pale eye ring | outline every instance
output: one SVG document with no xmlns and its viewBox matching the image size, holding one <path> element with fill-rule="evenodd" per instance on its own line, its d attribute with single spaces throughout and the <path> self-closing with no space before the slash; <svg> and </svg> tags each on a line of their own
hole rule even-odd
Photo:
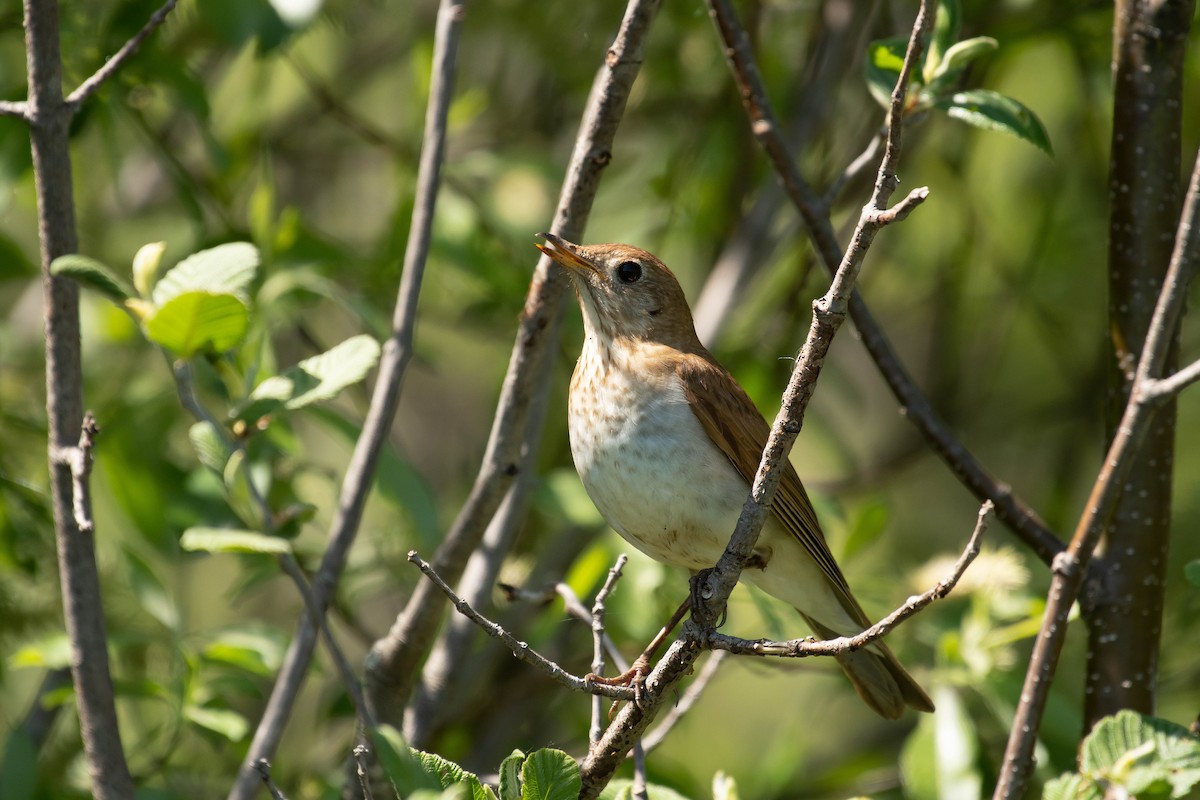
<svg viewBox="0 0 1200 800">
<path fill-rule="evenodd" d="M 635 261 L 623 261 L 616 269 L 616 274 L 619 280 L 625 283 L 629 284 L 637 282 L 642 276 L 642 268 L 640 264 Z"/>
</svg>

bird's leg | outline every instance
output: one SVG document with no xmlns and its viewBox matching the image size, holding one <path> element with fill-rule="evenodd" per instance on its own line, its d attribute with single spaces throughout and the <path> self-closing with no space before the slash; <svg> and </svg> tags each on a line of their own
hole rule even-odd
<svg viewBox="0 0 1200 800">
<path fill-rule="evenodd" d="M 641 695 L 645 679 L 650 669 L 650 662 L 654 655 L 691 607 L 692 602 L 690 597 L 683 602 L 640 655 L 634 661 L 629 670 L 618 676 L 606 677 L 589 674 L 584 679 L 591 682 L 606 685 L 633 686 L 636 694 L 635 703 L 641 704 Z"/>
</svg>

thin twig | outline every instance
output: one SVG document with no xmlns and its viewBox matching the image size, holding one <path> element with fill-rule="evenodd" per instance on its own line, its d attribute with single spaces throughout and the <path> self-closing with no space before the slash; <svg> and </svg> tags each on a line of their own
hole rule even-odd
<svg viewBox="0 0 1200 800">
<path fill-rule="evenodd" d="M 1067 632 L 1070 608 L 1078 596 L 1089 560 L 1120 498 L 1121 489 L 1159 405 L 1144 393 L 1143 386 L 1160 374 L 1187 297 L 1186 287 L 1200 260 L 1200 154 L 1198 150 L 1166 277 L 1161 289 L 1125 409 L 1067 550 L 1056 558 L 1041 629 L 1035 641 L 994 796 L 998 800 L 1014 800 L 1023 796 L 1034 767 L 1034 750 L 1049 691 Z"/>
<path fill-rule="evenodd" d="M 1200 380 L 1200 359 L 1177 371 L 1169 377 L 1160 379 L 1147 379 L 1141 386 L 1141 397 L 1143 402 L 1159 402 L 1180 393 L 1183 389 Z"/>
<path fill-rule="evenodd" d="M 897 182 L 895 172 L 900 150 L 900 114 L 893 112 L 884 157 L 880 165 L 872 198 L 864 209 L 851 244 L 825 296 L 814 303 L 813 322 L 790 379 L 751 490 L 728 545 L 715 567 L 697 579 L 697 607 L 684 626 L 684 636 L 676 640 L 645 682 L 642 702 L 627 704 L 583 763 L 581 800 L 597 797 L 627 752 L 640 737 L 674 686 L 689 672 L 700 651 L 697 646 L 723 612 L 731 592 L 763 526 L 782 472 L 778 465 L 783 463 L 802 425 L 804 412 L 828 349 L 844 317 L 848 299 L 871 241 L 883 223 L 870 216 L 884 210 Z M 728 0 L 708 0 L 709 10 L 726 44 L 726 53 L 739 75 L 758 75 L 750 54 L 748 39 Z M 904 63 L 893 94 L 893 108 L 898 108 L 906 94 L 908 78 L 921 53 L 923 37 L 932 21 L 928 0 L 923 0 L 912 30 Z M 756 138 L 783 147 L 772 120 L 760 113 L 762 106 L 751 105 L 751 95 L 743 86 L 743 95 L 751 115 Z"/>
<path fill-rule="evenodd" d="M 94 442 L 99 430 L 92 412 L 88 411 L 84 416 L 78 445 L 64 448 L 56 448 L 53 457 L 55 462 L 69 467 L 72 475 L 73 483 L 72 503 L 75 523 L 80 533 L 91 534 L 96 530 L 92 511 L 90 479 L 94 458 Z"/>
<path fill-rule="evenodd" d="M 353 749 L 352 753 L 354 758 L 357 776 L 362 794 L 363 800 L 373 800 L 373 794 L 367 766 L 367 757 L 369 753 L 368 748 L 362 744 L 358 744 Z"/>
<path fill-rule="evenodd" d="M 282 792 L 274 783 L 271 776 L 271 766 L 268 760 L 264 758 L 256 761 L 254 767 L 255 771 L 264 785 L 265 785 L 273 800 L 288 800 Z"/>
<path fill-rule="evenodd" d="M 940 417 L 904 367 L 898 355 L 859 293 L 855 290 L 850 297 L 849 314 L 860 334 L 864 345 L 899 402 L 902 411 L 959 479 L 981 500 L 990 499 L 995 504 L 997 517 L 1004 522 L 1047 564 L 1064 549 L 1064 544 L 1027 505 L 1014 495 L 1010 487 L 998 481 L 957 438 Z M 815 250 L 831 277 L 844 258 L 828 213 L 828 204 L 809 185 L 801 174 L 782 137 L 754 59 L 746 33 L 733 14 L 722 14 L 718 27 L 755 136 L 778 175 L 787 194 L 804 220 Z M 901 114 L 893 113 L 888 123 L 893 127 L 899 126 Z"/>
<path fill-rule="evenodd" d="M 609 572 L 605 582 L 595 597 L 590 614 L 590 625 L 593 635 L 593 659 L 591 667 L 592 675 L 603 676 L 605 667 L 605 642 L 607 638 L 604 622 L 607 599 L 622 574 L 623 569 L 628 560 L 626 555 L 621 554 Z M 595 742 L 599 740 L 603 730 L 603 703 L 597 695 L 592 698 L 592 712 L 589 733 L 589 742 Z"/>
<path fill-rule="evenodd" d="M 29 121 L 28 112 L 28 104 L 24 101 L 12 101 L 0 100 L 0 116 L 16 117 L 26 121 Z"/>
<path fill-rule="evenodd" d="M 438 13 L 431 82 L 411 225 L 393 319 L 392 333 L 383 346 L 376 383 L 364 423 L 344 476 L 326 550 L 313 580 L 313 597 L 322 614 L 330 604 L 358 529 L 380 456 L 398 407 L 402 379 L 412 355 L 417 304 L 428 254 L 452 93 L 458 39 L 465 8 L 463 0 L 443 0 Z M 313 655 L 317 629 L 307 614 L 302 617 L 235 784 L 228 800 L 250 800 L 254 792 L 253 765 L 260 758 L 274 756 Z M 371 707 L 371 713 L 378 718 L 378 709 Z M 365 700 L 372 706 L 369 690 Z"/>
<path fill-rule="evenodd" d="M 557 594 L 563 601 L 565 609 L 571 616 L 588 625 L 592 625 L 592 613 L 580 600 L 568 584 L 560 582 L 554 585 L 552 592 Z M 605 651 L 616 669 L 623 672 L 629 668 L 628 662 L 620 652 L 615 643 L 607 632 L 603 632 L 602 640 Z M 517 598 L 527 599 L 518 593 Z"/>
<path fill-rule="evenodd" d="M 862 648 L 886 636 L 900 624 L 935 601 L 944 598 L 952 591 L 967 568 L 979 554 L 982 539 L 994 510 L 993 504 L 986 500 L 979 510 L 975 527 L 967 545 L 947 577 L 922 594 L 911 598 L 877 623 L 856 635 L 820 641 L 805 638 L 779 642 L 762 639 L 749 640 L 714 632 L 709 633 L 706 644 L 714 649 L 728 651 L 734 654 L 787 657 L 834 656 Z"/>
<path fill-rule="evenodd" d="M 555 361 L 553 348 L 565 306 L 566 277 L 543 255 L 533 275 L 481 467 L 467 499 L 434 557 L 434 567 L 449 580 L 457 580 L 504 497 L 528 470 L 532 439 L 539 434 Z M 632 86 L 641 66 L 643 43 L 661 0 L 630 0 L 619 30 L 594 81 L 568 168 L 551 231 L 570 239 L 581 235 L 604 169 L 611 162 L 614 137 Z M 417 668 L 431 648 L 443 615 L 443 597 L 429 583 L 420 583 L 386 638 L 377 642 L 368 659 L 366 676 L 370 698 L 373 682 L 388 709 L 403 708 L 416 682 Z"/>
<path fill-rule="evenodd" d="M 516 658 L 535 667 L 562 685 L 573 690 L 621 700 L 634 700 L 634 692 L 632 688 L 600 684 L 572 675 L 556 663 L 540 655 L 525 642 L 519 640 L 499 625 L 483 616 L 456 594 L 453 590 L 428 562 L 424 561 L 414 550 L 408 554 L 408 560 L 416 565 L 429 580 L 454 606 L 457 611 L 474 622 L 490 636 L 501 641 L 511 649 Z"/>
<path fill-rule="evenodd" d="M 107 80 L 113 76 L 120 67 L 134 55 L 142 44 L 164 21 L 177 4 L 178 0 L 169 0 L 152 15 L 146 24 L 94 73 L 76 88 L 66 99 L 65 103 L 73 113 Z"/>
</svg>

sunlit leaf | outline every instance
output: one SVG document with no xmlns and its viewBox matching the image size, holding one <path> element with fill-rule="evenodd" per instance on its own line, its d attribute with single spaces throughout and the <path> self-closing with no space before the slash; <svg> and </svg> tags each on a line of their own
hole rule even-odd
<svg viewBox="0 0 1200 800">
<path fill-rule="evenodd" d="M 99 292 L 118 304 L 134 296 L 134 290 L 112 270 L 101 262 L 83 255 L 71 254 L 54 259 L 50 268 L 53 275 L 70 278 L 89 288 Z"/>
<path fill-rule="evenodd" d="M 213 294 L 230 294 L 244 297 L 255 277 L 260 260 L 257 248 L 246 242 L 231 242 L 198 252 L 182 260 L 164 275 L 154 286 L 152 298 L 156 305 L 162 306 L 172 299 L 188 292 L 201 291 Z"/>
<path fill-rule="evenodd" d="M 285 539 L 247 530 L 199 527 L 192 527 L 183 533 L 180 540 L 180 545 L 183 550 L 195 552 L 226 553 L 247 553 L 280 554 L 291 552 L 291 544 Z"/>
<path fill-rule="evenodd" d="M 929 43 L 922 75 L 928 80 L 941 64 L 947 52 L 957 40 L 961 24 L 961 10 L 959 0 L 939 0 L 935 17 L 933 34 Z"/>
<path fill-rule="evenodd" d="M 273 401 L 291 410 L 334 397 L 347 387 L 363 379 L 371 368 L 377 363 L 380 353 L 379 342 L 365 334 L 352 337 L 325 352 L 302 361 L 282 374 L 268 378 L 258 385 L 250 395 L 251 401 Z"/>
<path fill-rule="evenodd" d="M 244 302 L 231 293 L 214 294 L 206 291 L 190 291 L 172 297 L 144 321 L 144 328 L 148 338 L 179 356 L 187 358 L 206 350 L 222 352 L 237 346 L 245 336 L 249 322 L 249 312 Z"/>
<path fill-rule="evenodd" d="M 955 43 L 946 53 L 944 58 L 930 77 L 928 82 L 932 83 L 945 78 L 952 78 L 957 73 L 964 69 L 973 61 L 987 54 L 994 52 L 999 46 L 995 39 L 988 37 L 977 37 Z"/>
<path fill-rule="evenodd" d="M 522 800 L 575 800 L 579 795 L 582 785 L 580 770 L 578 763 L 566 753 L 557 749 L 543 748 L 529 754 L 522 766 Z"/>
<path fill-rule="evenodd" d="M 934 102 L 934 106 L 945 110 L 949 116 L 980 128 L 1007 132 L 1033 144 L 1049 155 L 1053 154 L 1047 132 L 1038 117 L 1028 108 L 1014 99 L 990 90 L 975 89 L 956 93 L 947 98 L 939 98 Z"/>
<path fill-rule="evenodd" d="M 189 429 L 189 439 L 195 451 L 200 462 L 218 475 L 222 474 L 231 454 L 231 449 L 221 434 L 212 423 L 205 421 L 194 423 Z"/>
<path fill-rule="evenodd" d="M 243 716 L 231 710 L 189 705 L 184 708 L 184 717 L 194 724 L 218 734 L 232 742 L 239 742 L 245 737 L 249 729 L 249 724 Z"/>
<path fill-rule="evenodd" d="M 499 800 L 520 800 L 520 780 L 521 768 L 525 759 L 525 753 L 517 749 L 502 761 L 499 771 Z"/>
<path fill-rule="evenodd" d="M 864 61 L 864 73 L 871 95 L 885 108 L 890 107 L 892 93 L 902 70 L 907 46 L 907 38 L 890 38 L 871 42 L 868 46 L 866 57 Z"/>
<path fill-rule="evenodd" d="M 37 667 L 52 669 L 68 667 L 71 663 L 71 642 L 65 633 L 53 633 L 26 644 L 10 655 L 7 660 L 8 666 L 13 669 L 25 667 Z"/>
</svg>

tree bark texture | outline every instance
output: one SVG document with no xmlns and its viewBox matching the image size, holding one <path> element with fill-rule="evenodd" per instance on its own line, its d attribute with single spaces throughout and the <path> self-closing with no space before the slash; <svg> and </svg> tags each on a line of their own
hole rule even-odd
<svg viewBox="0 0 1200 800">
<path fill-rule="evenodd" d="M 1110 167 L 1109 284 L 1110 355 L 1106 421 L 1108 439 L 1115 435 L 1171 254 L 1180 205 L 1182 69 L 1195 0 L 1118 0 L 1115 12 L 1113 49 L 1114 109 Z M 1171 514 L 1171 495 L 1176 417 L 1174 400 L 1159 410 L 1122 491 L 1121 499 L 1097 550 L 1098 568 L 1084 600 L 1089 639 L 1084 725 L 1089 729 L 1102 717 L 1127 707 L 1146 714 L 1154 712 L 1158 655 Z M 1177 367 L 1177 328 L 1164 372 L 1169 375 Z"/>
</svg>

